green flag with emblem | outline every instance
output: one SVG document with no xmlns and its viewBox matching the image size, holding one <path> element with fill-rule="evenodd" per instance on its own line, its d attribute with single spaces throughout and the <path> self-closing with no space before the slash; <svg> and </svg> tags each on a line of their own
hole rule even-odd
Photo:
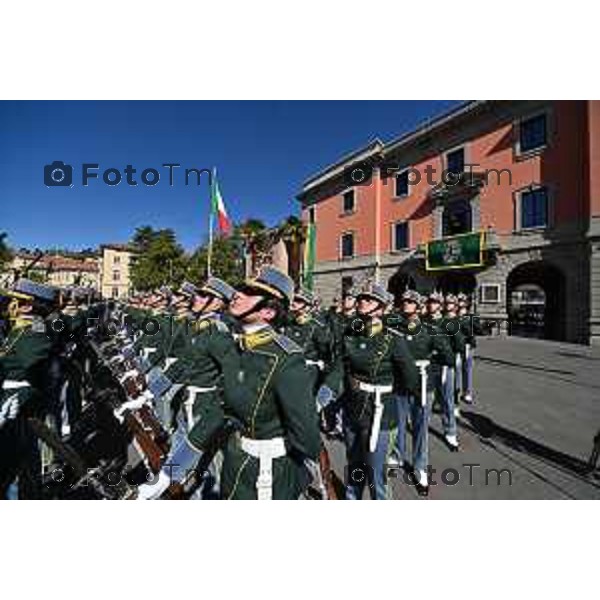
<svg viewBox="0 0 600 600">
<path fill-rule="evenodd" d="M 483 264 L 484 232 L 475 232 L 477 233 L 464 234 L 428 242 L 426 246 L 426 267 L 427 271 L 436 270 L 457 269 L 481 266 Z"/>
</svg>

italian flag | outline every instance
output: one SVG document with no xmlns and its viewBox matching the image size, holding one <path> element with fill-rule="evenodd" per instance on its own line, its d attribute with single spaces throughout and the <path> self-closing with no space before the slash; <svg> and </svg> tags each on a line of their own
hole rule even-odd
<svg viewBox="0 0 600 600">
<path fill-rule="evenodd" d="M 218 184 L 215 173 L 214 180 L 211 192 L 211 202 L 213 214 L 216 214 L 218 221 L 219 230 L 226 235 L 230 233 L 232 224 L 227 214 L 225 206 Z"/>
</svg>

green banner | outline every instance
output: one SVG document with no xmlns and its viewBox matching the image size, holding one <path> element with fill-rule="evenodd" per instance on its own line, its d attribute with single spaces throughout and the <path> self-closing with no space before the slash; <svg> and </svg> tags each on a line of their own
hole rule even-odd
<svg viewBox="0 0 600 600">
<path fill-rule="evenodd" d="M 303 286 L 312 291 L 313 290 L 314 282 L 313 274 L 316 255 L 316 228 L 315 224 L 309 223 L 306 227 L 306 235 L 304 251 L 303 270 Z"/>
<path fill-rule="evenodd" d="M 432 241 L 428 242 L 426 246 L 426 268 L 428 271 L 466 268 L 482 266 L 483 262 L 484 236 L 483 232 L 464 234 Z"/>
</svg>

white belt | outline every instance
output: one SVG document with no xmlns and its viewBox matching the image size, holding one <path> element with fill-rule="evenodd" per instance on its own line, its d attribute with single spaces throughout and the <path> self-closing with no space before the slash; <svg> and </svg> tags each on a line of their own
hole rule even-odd
<svg viewBox="0 0 600 600">
<path fill-rule="evenodd" d="M 31 387 L 31 385 L 28 381 L 20 380 L 22 381 L 10 380 L 5 380 L 2 385 L 2 388 L 6 390 L 19 389 L 27 387 Z"/>
<path fill-rule="evenodd" d="M 374 452 L 376 448 L 380 429 L 383 412 L 383 403 L 381 399 L 383 394 L 392 392 L 394 386 L 390 385 L 375 385 L 360 381 L 358 381 L 359 387 L 360 390 L 374 395 L 374 413 L 369 442 L 369 448 L 370 452 Z"/>
<path fill-rule="evenodd" d="M 421 403 L 424 408 L 427 403 L 427 368 L 430 364 L 430 360 L 416 360 L 415 363 L 419 370 L 421 382 Z"/>
<path fill-rule="evenodd" d="M 323 360 L 312 360 L 306 359 L 305 362 L 307 366 L 317 366 L 321 371 L 325 369 L 325 364 Z"/>
<path fill-rule="evenodd" d="M 193 408 L 196 398 L 198 394 L 214 392 L 217 389 L 216 386 L 206 387 L 191 386 L 187 386 L 188 395 L 184 403 L 186 418 L 188 427 L 188 431 L 191 431 L 194 423 L 193 412 Z"/>
<path fill-rule="evenodd" d="M 264 440 L 259 440 L 248 438 L 241 436 L 241 447 L 244 452 L 259 459 L 259 473 L 256 484 L 258 500 L 272 500 L 272 486 L 273 482 L 272 469 L 273 459 L 287 455 L 283 436 Z"/>
</svg>

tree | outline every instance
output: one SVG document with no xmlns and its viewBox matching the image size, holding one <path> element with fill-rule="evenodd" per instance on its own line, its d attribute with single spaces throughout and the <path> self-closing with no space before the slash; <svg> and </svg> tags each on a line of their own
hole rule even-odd
<svg viewBox="0 0 600 600">
<path fill-rule="evenodd" d="M 8 234 L 4 232 L 0 234 L 0 272 L 4 271 L 12 260 L 13 256 L 13 252 L 7 244 L 5 240 L 6 240 Z"/>
<path fill-rule="evenodd" d="M 291 278 L 299 284 L 302 258 L 302 248 L 306 238 L 306 232 L 304 223 L 297 216 L 290 216 L 278 227 L 278 235 L 285 243 L 288 254 L 288 271 Z"/>
<path fill-rule="evenodd" d="M 157 288 L 163 285 L 179 286 L 185 278 L 187 267 L 187 259 L 183 249 L 177 241 L 174 231 L 170 229 L 154 230 L 150 227 L 146 226 L 137 229 L 133 237 L 132 244 L 138 253 L 131 266 L 131 278 L 133 287 L 137 290 L 144 291 Z"/>
<path fill-rule="evenodd" d="M 243 243 L 241 237 L 235 233 L 229 237 L 215 237 L 213 243 L 211 265 L 212 275 L 221 278 L 235 287 L 244 280 Z M 197 284 L 205 280 L 207 276 L 208 250 L 208 244 L 197 249 L 190 259 L 187 273 L 187 277 L 193 282 Z"/>
<path fill-rule="evenodd" d="M 157 232 L 150 226 L 137 227 L 131 242 L 138 252 L 142 253 L 148 251 L 150 245 L 154 239 Z"/>
</svg>

